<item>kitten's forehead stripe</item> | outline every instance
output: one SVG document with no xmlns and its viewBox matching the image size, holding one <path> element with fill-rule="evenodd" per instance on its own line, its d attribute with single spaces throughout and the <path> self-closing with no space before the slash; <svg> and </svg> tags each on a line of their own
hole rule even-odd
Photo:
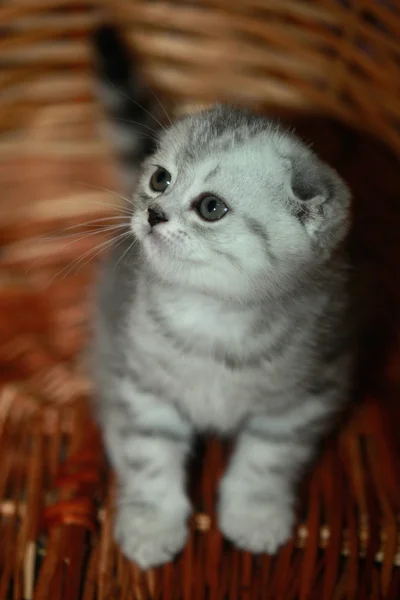
<svg viewBox="0 0 400 600">
<path fill-rule="evenodd" d="M 191 228 L 198 234 L 203 235 L 205 234 L 206 227 L 200 223 L 194 222 L 191 224 Z"/>
<path fill-rule="evenodd" d="M 270 240 L 267 232 L 260 223 L 251 217 L 247 216 L 243 217 L 245 223 L 247 227 L 250 231 L 261 239 L 265 248 L 266 252 L 270 258 L 275 258 L 274 254 L 271 249 Z"/>
<path fill-rule="evenodd" d="M 223 256 L 227 258 L 234 264 L 238 267 L 240 268 L 240 263 L 236 256 L 229 252 L 228 251 L 216 249 L 215 251 L 218 255 Z"/>
<path fill-rule="evenodd" d="M 261 133 L 277 131 L 279 128 L 275 122 L 261 115 L 256 114 L 249 110 L 226 106 L 218 106 L 211 109 L 207 109 L 195 115 L 187 116 L 182 119 L 183 123 L 190 121 L 187 127 L 185 137 L 188 141 L 181 150 L 179 154 L 179 161 L 190 162 L 198 160 L 206 153 L 217 151 L 225 152 L 245 143 Z"/>
<path fill-rule="evenodd" d="M 204 182 L 207 182 L 220 172 L 221 167 L 218 165 L 212 169 L 206 176 L 204 179 Z"/>
</svg>

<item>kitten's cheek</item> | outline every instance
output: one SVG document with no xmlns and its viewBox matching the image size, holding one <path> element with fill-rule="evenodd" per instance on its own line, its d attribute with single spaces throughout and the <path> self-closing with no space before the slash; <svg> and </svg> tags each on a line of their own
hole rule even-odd
<svg viewBox="0 0 400 600">
<path fill-rule="evenodd" d="M 131 220 L 131 229 L 133 233 L 137 239 L 141 240 L 149 233 L 150 227 L 148 223 L 146 218 L 145 213 L 139 213 L 134 216 Z"/>
</svg>

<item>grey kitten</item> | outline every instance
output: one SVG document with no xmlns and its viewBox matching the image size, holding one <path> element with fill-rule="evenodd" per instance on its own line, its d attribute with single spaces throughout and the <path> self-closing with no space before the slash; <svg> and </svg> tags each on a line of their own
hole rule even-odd
<svg viewBox="0 0 400 600">
<path fill-rule="evenodd" d="M 122 161 L 135 184 L 127 240 L 116 246 L 105 267 L 100 286 L 94 332 L 93 354 L 98 413 L 108 454 L 120 483 L 115 535 L 124 553 L 144 568 L 169 561 L 185 544 L 190 506 L 185 491 L 185 465 L 195 433 L 211 431 L 236 437 L 236 448 L 220 488 L 218 511 L 222 534 L 247 551 L 274 553 L 291 535 L 295 515 L 296 485 L 325 431 L 348 398 L 352 357 L 347 318 L 348 301 L 347 290 L 348 268 L 343 245 L 349 228 L 350 193 L 338 175 L 292 134 L 264 118 L 244 109 L 218 106 L 181 119 L 167 128 L 158 129 L 155 141 L 145 135 L 157 126 L 152 104 L 129 65 L 127 51 L 113 28 L 103 27 L 94 37 L 103 97 L 113 118 Z"/>
</svg>

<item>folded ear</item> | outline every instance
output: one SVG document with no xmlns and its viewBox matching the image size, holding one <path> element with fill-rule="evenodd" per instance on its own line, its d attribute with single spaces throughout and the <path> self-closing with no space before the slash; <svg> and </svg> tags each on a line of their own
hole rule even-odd
<svg viewBox="0 0 400 600">
<path fill-rule="evenodd" d="M 349 217 L 351 198 L 350 192 L 347 186 L 335 170 L 324 163 L 309 150 L 290 158 L 289 200 L 292 213 L 304 226 L 311 238 L 320 246 L 331 246 L 340 242 L 347 234 L 349 227 Z"/>
</svg>

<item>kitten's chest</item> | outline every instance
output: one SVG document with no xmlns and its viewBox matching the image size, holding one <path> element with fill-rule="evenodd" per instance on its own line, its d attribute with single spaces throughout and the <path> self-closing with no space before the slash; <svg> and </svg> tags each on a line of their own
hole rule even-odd
<svg viewBox="0 0 400 600">
<path fill-rule="evenodd" d="M 217 361 L 212 357 L 200 356 L 190 353 L 180 353 L 170 346 L 167 362 L 163 354 L 164 364 L 158 363 L 159 367 L 158 374 L 165 384 L 165 396 L 179 408 L 182 413 L 187 415 L 192 423 L 200 430 L 213 429 L 222 432 L 232 431 L 248 412 L 250 407 L 252 394 L 252 385 L 246 384 L 247 376 L 243 372 L 240 378 L 221 363 Z M 159 353 L 156 359 L 161 357 L 162 350 L 161 346 L 157 351 Z"/>
<path fill-rule="evenodd" d="M 249 321 L 241 323 L 231 314 L 218 314 L 214 311 L 196 311 L 191 307 L 182 310 L 182 303 L 176 311 L 163 311 L 161 316 L 146 319 L 144 314 L 136 313 L 134 327 L 135 348 L 131 359 L 140 366 L 141 377 L 145 379 L 146 387 L 157 386 L 157 392 L 167 401 L 174 403 L 190 420 L 199 430 L 215 429 L 221 432 L 228 432 L 233 430 L 249 411 L 254 385 L 254 374 L 244 371 L 236 372 L 221 359 L 215 356 L 215 349 L 223 350 L 242 349 L 248 334 Z"/>
<path fill-rule="evenodd" d="M 231 431 L 264 401 L 270 381 L 273 386 L 275 366 L 260 363 L 259 356 L 265 348 L 266 336 L 260 332 L 260 315 L 249 309 L 227 307 L 206 298 L 199 302 L 191 297 L 171 299 L 160 294 L 156 302 L 142 301 L 137 304 L 131 314 L 130 325 L 132 329 L 131 337 L 134 346 L 129 355 L 139 369 L 146 388 L 155 389 L 157 394 L 176 405 L 200 429 L 213 428 L 225 433 Z"/>
<path fill-rule="evenodd" d="M 256 318 L 252 311 L 239 310 L 207 297 L 196 297 L 188 296 L 164 302 L 162 297 L 153 306 L 152 314 L 161 331 L 174 338 L 185 347 L 190 346 L 203 352 L 212 352 L 218 349 L 222 354 L 225 349 L 230 352 L 238 350 L 244 351 L 244 345 L 251 345 L 253 332 L 255 328 Z"/>
</svg>

